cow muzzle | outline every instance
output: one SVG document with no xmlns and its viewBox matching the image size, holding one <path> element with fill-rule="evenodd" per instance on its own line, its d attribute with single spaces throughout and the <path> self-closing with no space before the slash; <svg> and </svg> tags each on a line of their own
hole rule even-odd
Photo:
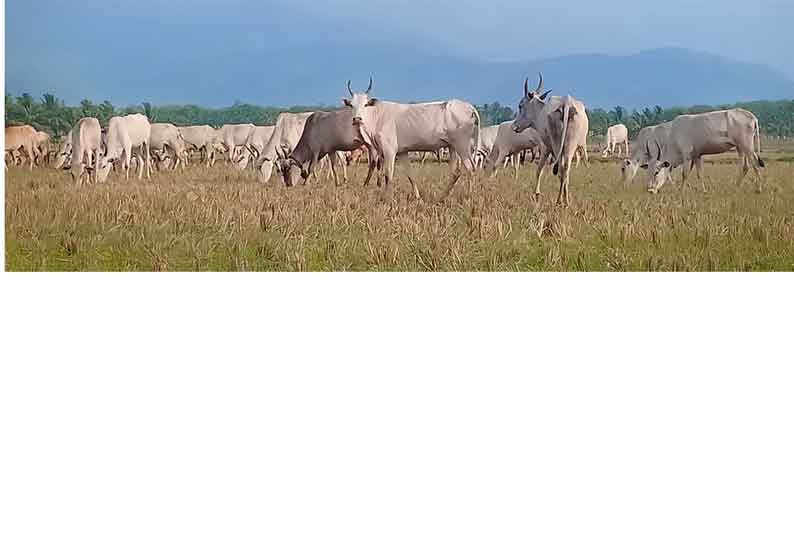
<svg viewBox="0 0 794 542">
<path fill-rule="evenodd" d="M 354 117 L 352 122 L 354 126 L 361 126 L 363 123 L 363 119 L 360 117 Z"/>
</svg>

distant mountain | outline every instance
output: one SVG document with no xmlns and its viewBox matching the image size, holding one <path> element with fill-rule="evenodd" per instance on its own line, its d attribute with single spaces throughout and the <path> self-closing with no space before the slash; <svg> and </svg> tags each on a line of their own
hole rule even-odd
<svg viewBox="0 0 794 542">
<path fill-rule="evenodd" d="M 371 73 L 375 78 L 375 94 L 383 100 L 418 101 L 456 97 L 478 103 L 498 102 L 515 107 L 526 75 L 533 81 L 542 69 L 548 85 L 556 94 L 572 94 L 592 107 L 623 107 L 713 105 L 758 99 L 794 99 L 794 82 L 770 67 L 733 61 L 716 55 L 680 49 L 660 49 L 627 56 L 591 54 L 521 62 L 486 62 L 464 59 L 428 37 L 402 34 L 398 31 L 309 15 L 286 3 L 275 18 L 248 17 L 242 24 L 223 9 L 212 15 L 219 26 L 235 23 L 236 33 L 222 41 L 191 12 L 173 15 L 165 3 L 161 13 L 143 12 L 137 25 L 114 24 L 113 19 L 93 27 L 78 40 L 59 24 L 59 11 L 48 18 L 35 41 L 26 32 L 16 31 L 6 48 L 6 89 L 13 94 L 51 92 L 73 104 L 86 97 L 98 102 L 107 99 L 120 106 L 141 103 L 222 106 L 238 101 L 272 106 L 339 104 L 346 93 L 346 80 L 353 79 L 355 88 L 364 88 Z M 94 16 L 88 7 L 76 2 L 54 6 L 88 19 Z M 140 28 L 150 28 L 151 39 L 140 41 Z"/>
</svg>

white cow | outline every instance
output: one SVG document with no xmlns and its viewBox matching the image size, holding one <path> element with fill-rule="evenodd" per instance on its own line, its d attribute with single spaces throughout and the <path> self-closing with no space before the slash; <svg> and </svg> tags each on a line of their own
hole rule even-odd
<svg viewBox="0 0 794 542">
<path fill-rule="evenodd" d="M 606 146 L 601 155 L 606 158 L 612 155 L 617 151 L 620 152 L 620 146 L 625 144 L 625 156 L 628 157 L 630 153 L 629 134 L 628 128 L 622 124 L 617 124 L 619 125 L 612 126 L 607 130 L 606 141 Z"/>
<path fill-rule="evenodd" d="M 16 151 L 24 151 L 30 163 L 31 172 L 39 155 L 38 151 L 37 138 L 38 132 L 31 126 L 26 125 L 22 126 L 5 127 L 5 152 L 9 153 L 13 156 Z"/>
<path fill-rule="evenodd" d="M 307 112 L 305 113 L 283 113 L 279 115 L 273 134 L 255 162 L 255 168 L 260 182 L 268 183 L 273 173 L 274 166 L 278 165 L 281 170 L 280 162 L 285 160 L 291 154 L 298 144 L 302 136 L 307 120 L 313 113 Z"/>
<path fill-rule="evenodd" d="M 71 162 L 72 146 L 72 138 L 73 128 L 67 135 L 62 138 L 57 152 L 54 165 L 55 169 L 62 169 L 67 162 Z"/>
<path fill-rule="evenodd" d="M 761 149 L 759 120 L 750 112 L 742 109 L 733 109 L 693 115 L 682 115 L 672 121 L 668 138 L 663 142 L 656 141 L 654 146 L 646 142 L 646 150 L 651 156 L 649 163 L 649 192 L 656 194 L 671 177 L 672 172 L 676 167 L 688 165 L 691 161 L 705 192 L 706 187 L 703 175 L 703 156 L 719 154 L 733 150 L 737 150 L 741 163 L 738 184 L 742 182 L 752 168 L 755 173 L 757 181 L 757 191 L 761 193 L 763 180 L 760 170 L 766 166 L 760 155 Z M 684 166 L 682 188 L 686 186 L 687 180 L 688 168 Z"/>
<path fill-rule="evenodd" d="M 487 159 L 490 155 L 497 138 L 500 125 L 485 127 L 480 129 L 480 141 L 477 153 L 476 160 L 478 167 L 484 167 Z"/>
<path fill-rule="evenodd" d="M 151 158 L 150 149 L 151 125 L 146 116 L 139 114 L 135 114 L 122 117 L 114 117 L 110 119 L 107 132 L 107 149 L 100 165 L 100 170 L 98 176 L 100 182 L 105 182 L 115 162 L 120 162 L 125 172 L 126 177 L 128 181 L 133 152 L 139 153 L 143 162 L 143 167 L 139 168 L 139 180 L 141 180 L 145 169 L 147 179 L 151 179 Z"/>
<path fill-rule="evenodd" d="M 100 176 L 98 166 L 101 160 L 102 136 L 101 127 L 98 118 L 82 118 L 73 128 L 70 133 L 71 139 L 71 165 L 70 172 L 73 179 L 78 185 L 82 185 L 84 176 L 90 177 L 93 172 L 94 182 L 104 182 L 106 178 Z"/>
<path fill-rule="evenodd" d="M 629 157 L 624 161 L 622 169 L 622 174 L 625 186 L 630 185 L 638 173 L 639 169 L 647 169 L 652 156 L 649 150 L 650 146 L 655 146 L 655 141 L 665 145 L 670 133 L 671 121 L 660 125 L 643 128 L 639 133 L 632 146 L 633 148 Z"/>
<path fill-rule="evenodd" d="M 369 87 L 364 93 L 354 93 L 348 80 L 348 88 L 351 98 L 342 101 L 353 110 L 353 125 L 358 129 L 362 141 L 376 150 L 383 159 L 386 189 L 390 189 L 397 164 L 403 169 L 411 184 L 415 197 L 421 200 L 421 194 L 411 174 L 411 165 L 408 152 L 435 152 L 446 147 L 450 148 L 450 165 L 454 169 L 450 183 L 440 199 L 446 199 L 462 175 L 461 163 L 467 171 L 472 182 L 475 174 L 474 156 L 480 145 L 480 117 L 476 108 L 469 103 L 457 100 L 414 104 L 406 104 L 380 101 L 370 96 L 372 85 L 371 78 Z"/>
<path fill-rule="evenodd" d="M 495 176 L 499 167 L 506 167 L 507 159 L 512 159 L 515 170 L 515 178 L 518 178 L 521 161 L 520 154 L 525 151 L 543 148 L 542 138 L 538 132 L 530 128 L 518 134 L 513 128 L 513 122 L 509 121 L 498 125 L 496 138 L 491 146 L 491 150 L 486 161 L 485 168 L 491 176 Z"/>
<path fill-rule="evenodd" d="M 246 143 L 251 132 L 256 127 L 252 124 L 241 124 L 239 125 L 224 125 L 219 131 L 219 138 L 225 149 L 227 162 L 229 164 L 234 164 L 237 153 Z"/>
<path fill-rule="evenodd" d="M 182 136 L 179 130 L 175 125 L 166 123 L 155 123 L 151 125 L 150 148 L 152 153 L 162 153 L 170 158 L 170 163 L 175 170 L 181 163 L 183 171 L 188 161 L 187 150 L 187 145 Z"/>
<path fill-rule="evenodd" d="M 178 129 L 189 150 L 194 150 L 201 153 L 202 162 L 208 167 L 214 164 L 216 149 L 221 143 L 220 135 L 219 131 L 207 125 L 198 126 L 180 127 Z"/>
<path fill-rule="evenodd" d="M 237 160 L 235 167 L 239 170 L 245 170 L 249 164 L 255 164 L 257 159 L 269 142 L 275 130 L 275 126 L 256 126 L 250 132 L 243 148 L 243 153 Z"/>
<path fill-rule="evenodd" d="M 548 158 L 554 154 L 554 174 L 560 176 L 560 191 L 557 204 L 570 204 L 570 173 L 572 162 L 579 152 L 583 152 L 587 160 L 586 147 L 589 122 L 584 104 L 570 96 L 564 97 L 549 97 L 550 91 L 540 95 L 543 87 L 543 78 L 541 73 L 539 85 L 534 92 L 529 92 L 528 79 L 524 83 L 524 96 L 519 105 L 519 114 L 514 124 L 514 129 L 519 133 L 532 127 L 541 135 L 545 149 L 542 155 L 538 170 L 536 193 L 536 197 L 540 197 L 541 178 Z"/>
</svg>

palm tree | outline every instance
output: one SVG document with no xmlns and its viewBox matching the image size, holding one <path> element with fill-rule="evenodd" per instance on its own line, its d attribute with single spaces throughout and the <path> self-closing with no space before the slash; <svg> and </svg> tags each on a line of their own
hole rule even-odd
<svg viewBox="0 0 794 542">
<path fill-rule="evenodd" d="M 33 99 L 31 95 L 27 93 L 23 93 L 17 100 L 18 105 L 22 108 L 23 112 L 23 119 L 25 123 L 29 124 L 33 122 L 34 112 L 34 108 L 35 104 Z"/>
<path fill-rule="evenodd" d="M 91 100 L 87 99 L 83 99 L 80 103 L 82 109 L 82 113 L 84 117 L 94 117 L 95 107 L 96 107 Z"/>
<path fill-rule="evenodd" d="M 110 118 L 114 116 L 115 109 L 113 105 L 106 99 L 103 103 L 98 106 L 99 114 L 99 119 L 102 124 L 106 124 Z"/>
<path fill-rule="evenodd" d="M 157 118 L 156 110 L 151 103 L 147 102 L 143 102 L 142 105 L 145 114 L 148 119 L 152 122 L 156 122 Z"/>
</svg>

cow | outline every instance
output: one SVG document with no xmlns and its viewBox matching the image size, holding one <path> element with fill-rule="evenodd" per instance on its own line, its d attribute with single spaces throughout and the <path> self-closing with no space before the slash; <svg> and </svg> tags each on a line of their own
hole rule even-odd
<svg viewBox="0 0 794 542">
<path fill-rule="evenodd" d="M 612 126 L 607 130 L 606 141 L 606 146 L 603 150 L 602 155 L 603 158 L 607 158 L 616 152 L 620 152 L 620 146 L 625 144 L 625 155 L 628 159 L 630 152 L 629 135 L 628 128 L 622 124 L 617 124 L 619 125 Z"/>
<path fill-rule="evenodd" d="M 305 113 L 283 113 L 279 115 L 273 134 L 254 164 L 260 182 L 267 183 L 272 177 L 274 166 L 282 167 L 282 162 L 296 147 L 303 133 L 305 125 L 312 112 Z"/>
<path fill-rule="evenodd" d="M 299 168 L 304 182 L 308 180 L 316 164 L 325 157 L 329 157 L 335 184 L 339 187 L 339 181 L 336 169 L 339 165 L 343 167 L 344 183 L 347 184 L 347 175 L 344 160 L 340 165 L 337 152 L 351 152 L 356 151 L 364 145 L 359 133 L 352 124 L 352 112 L 349 108 L 331 112 L 316 112 L 307 119 L 301 138 L 295 148 L 288 156 L 285 165 L 282 169 L 286 186 L 292 186 L 292 167 Z M 377 159 L 370 150 L 368 163 L 369 169 L 364 185 L 368 187 L 377 164 Z"/>
<path fill-rule="evenodd" d="M 207 125 L 196 126 L 180 127 L 178 129 L 181 136 L 189 150 L 194 150 L 201 153 L 201 160 L 208 167 L 214 164 L 216 149 L 220 144 L 220 136 L 219 131 Z"/>
<path fill-rule="evenodd" d="M 39 155 L 38 149 L 36 129 L 28 125 L 5 127 L 5 153 L 11 152 L 13 156 L 14 151 L 23 150 L 27 156 L 30 163 L 31 172 Z"/>
<path fill-rule="evenodd" d="M 42 131 L 38 131 L 35 138 L 36 148 L 41 165 L 49 164 L 49 161 L 51 149 L 51 136 L 47 133 Z"/>
<path fill-rule="evenodd" d="M 236 159 L 237 152 L 240 148 L 245 146 L 251 132 L 256 127 L 252 124 L 241 124 L 237 125 L 224 125 L 219 131 L 219 138 L 221 143 L 225 149 L 227 162 L 232 165 L 236 163 Z"/>
<path fill-rule="evenodd" d="M 632 146 L 633 148 L 629 158 L 625 159 L 622 168 L 622 175 L 625 186 L 629 186 L 633 181 L 640 169 L 647 169 L 652 156 L 648 149 L 657 141 L 664 144 L 669 136 L 671 122 L 667 122 L 656 126 L 652 126 L 644 128 L 640 131 Z"/>
<path fill-rule="evenodd" d="M 101 161 L 102 145 L 102 131 L 98 118 L 87 117 L 80 120 L 70 132 L 71 140 L 71 163 L 70 172 L 73 179 L 78 185 L 82 185 L 84 177 L 93 175 L 95 182 L 105 182 L 106 176 L 101 178 L 99 166 Z"/>
<path fill-rule="evenodd" d="M 255 164 L 257 159 L 271 138 L 275 130 L 275 126 L 256 126 L 251 130 L 243 147 L 244 151 L 235 164 L 235 167 L 239 170 L 245 170 L 249 164 Z"/>
<path fill-rule="evenodd" d="M 540 134 L 533 129 L 529 128 L 520 133 L 513 130 L 513 121 L 508 121 L 497 126 L 496 137 L 492 144 L 488 157 L 484 166 L 491 176 L 495 177 L 499 166 L 506 167 L 507 159 L 511 159 L 515 168 L 515 176 L 517 180 L 521 162 L 520 155 L 523 151 L 539 149 L 543 146 Z"/>
<path fill-rule="evenodd" d="M 514 130 L 519 133 L 531 128 L 536 130 L 541 136 L 545 149 L 541 156 L 537 176 L 536 199 L 542 195 L 540 190 L 543 171 L 550 156 L 554 155 L 554 174 L 560 176 L 560 190 L 557 205 L 570 205 L 570 172 L 573 159 L 581 149 L 586 149 L 586 140 L 589 129 L 589 121 L 584 104 L 572 97 L 550 97 L 550 90 L 542 94 L 543 86 L 543 78 L 541 73 L 539 84 L 534 92 L 529 92 L 529 82 L 527 77 L 524 84 L 524 96 L 519 105 L 519 114 L 513 125 Z"/>
<path fill-rule="evenodd" d="M 114 164 L 120 162 L 125 172 L 126 177 L 129 181 L 130 169 L 133 152 L 137 151 L 143 160 L 143 167 L 139 168 L 138 176 L 141 181 L 145 169 L 147 179 L 151 179 L 151 158 L 150 141 L 152 129 L 147 117 L 140 114 L 133 114 L 122 117 L 114 117 L 110 119 L 107 132 L 107 147 L 105 155 L 100 163 L 98 177 L 99 182 L 105 182 Z"/>
<path fill-rule="evenodd" d="M 402 167 L 411 184 L 415 197 L 421 200 L 421 194 L 411 174 L 411 167 L 408 152 L 435 152 L 446 147 L 461 160 L 451 157 L 450 164 L 454 169 L 450 183 L 440 200 L 446 199 L 462 175 L 462 167 L 467 170 L 471 184 L 475 174 L 474 155 L 479 146 L 481 120 L 477 109 L 469 103 L 457 100 L 412 104 L 381 101 L 369 95 L 374 84 L 370 77 L 370 85 L 364 93 L 354 93 L 348 80 L 350 99 L 344 98 L 343 103 L 352 110 L 352 124 L 360 134 L 360 138 L 371 148 L 375 149 L 383 160 L 386 190 L 390 191 L 397 163 Z"/>
<path fill-rule="evenodd" d="M 151 127 L 150 142 L 149 146 L 152 154 L 162 154 L 170 158 L 170 164 L 175 170 L 181 162 L 183 171 L 188 161 L 187 148 L 187 144 L 183 138 L 179 130 L 175 125 L 167 123 L 152 123 Z"/>
<path fill-rule="evenodd" d="M 489 157 L 495 143 L 499 130 L 499 125 L 484 127 L 480 129 L 480 143 L 476 153 L 476 165 L 483 168 L 488 157 Z"/>
<path fill-rule="evenodd" d="M 760 125 L 758 120 L 751 112 L 737 108 L 701 114 L 679 116 L 671 122 L 669 134 L 664 142 L 655 141 L 653 146 L 646 141 L 646 150 L 651 156 L 648 166 L 649 180 L 649 193 L 656 194 L 671 177 L 671 173 L 675 168 L 693 163 L 690 169 L 695 169 L 705 193 L 706 187 L 703 172 L 703 156 L 721 154 L 735 149 L 738 153 L 741 163 L 738 181 L 739 186 L 752 168 L 757 180 L 757 192 L 762 192 L 763 178 L 760 170 L 766 166 L 761 156 Z M 687 182 L 688 167 L 683 167 L 682 190 Z"/>
<path fill-rule="evenodd" d="M 61 140 L 57 151 L 56 152 L 54 167 L 56 169 L 62 169 L 67 163 L 71 163 L 72 145 L 72 130 L 70 130 Z"/>
</svg>

